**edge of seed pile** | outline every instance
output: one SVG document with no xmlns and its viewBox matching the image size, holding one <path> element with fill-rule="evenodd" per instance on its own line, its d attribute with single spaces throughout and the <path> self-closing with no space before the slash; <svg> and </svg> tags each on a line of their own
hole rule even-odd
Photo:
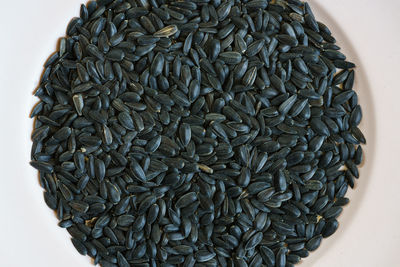
<svg viewBox="0 0 400 267">
<path fill-rule="evenodd" d="M 309 5 L 298 0 L 262 0 L 240 1 L 203 0 L 187 1 L 147 0 L 97 0 L 81 5 L 80 16 L 72 19 L 67 28 L 67 36 L 61 39 L 58 50 L 47 61 L 36 95 L 40 100 L 30 114 L 35 120 L 32 140 L 31 165 L 38 170 L 46 204 L 56 212 L 60 226 L 67 229 L 78 252 L 91 257 L 103 267 L 152 266 L 264 266 L 291 267 L 319 247 L 323 238 L 331 236 L 338 227 L 338 217 L 349 200 L 345 196 L 349 186 L 353 188 L 363 156 L 361 145 L 366 143 L 365 138 L 358 127 L 362 117 L 357 95 L 353 90 L 355 65 L 345 58 L 327 26 L 316 20 Z"/>
</svg>

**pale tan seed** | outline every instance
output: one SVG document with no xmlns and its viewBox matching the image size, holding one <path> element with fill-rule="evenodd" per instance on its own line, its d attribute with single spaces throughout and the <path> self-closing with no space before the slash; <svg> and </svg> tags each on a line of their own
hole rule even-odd
<svg viewBox="0 0 400 267">
<path fill-rule="evenodd" d="M 203 164 L 198 164 L 199 169 L 207 173 L 212 174 L 213 174 L 213 169 Z"/>
<path fill-rule="evenodd" d="M 167 26 L 158 31 L 153 34 L 154 37 L 160 37 L 160 38 L 164 37 L 168 37 L 176 33 L 178 29 L 176 25 L 171 25 Z"/>
<path fill-rule="evenodd" d="M 75 106 L 77 112 L 80 117 L 82 114 L 82 110 L 84 106 L 83 98 L 81 94 L 78 94 L 73 96 L 73 102 Z"/>
</svg>

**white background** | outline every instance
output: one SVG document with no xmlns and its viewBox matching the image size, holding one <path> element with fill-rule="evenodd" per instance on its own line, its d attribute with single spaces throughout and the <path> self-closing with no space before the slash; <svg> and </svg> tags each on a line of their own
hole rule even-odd
<svg viewBox="0 0 400 267">
<path fill-rule="evenodd" d="M 367 138 L 366 159 L 355 191 L 350 191 L 351 203 L 345 208 L 340 220 L 341 226 L 335 235 L 323 241 L 319 250 L 311 254 L 300 266 L 349 267 L 400 267 L 399 255 L 400 245 L 400 179 L 399 175 L 400 157 L 399 133 L 400 99 L 399 83 L 400 79 L 400 15 L 400 0 L 375 1 L 371 0 L 311 0 L 311 5 L 318 19 L 329 26 L 350 60 L 358 64 L 356 87 L 364 113 L 362 127 Z M 66 26 L 71 17 L 79 15 L 80 0 L 27 0 L 9 1 L 1 0 L 0 33 L 0 189 L 0 267 L 50 267 L 92 266 L 88 258 L 80 256 L 72 246 L 67 231 L 58 227 L 54 213 L 45 205 L 35 170 L 28 165 L 31 142 L 30 137 L 32 122 L 28 117 L 32 106 L 35 102 L 32 92 L 38 83 L 43 64 L 48 56 L 55 50 L 57 38 L 64 35 Z"/>
</svg>

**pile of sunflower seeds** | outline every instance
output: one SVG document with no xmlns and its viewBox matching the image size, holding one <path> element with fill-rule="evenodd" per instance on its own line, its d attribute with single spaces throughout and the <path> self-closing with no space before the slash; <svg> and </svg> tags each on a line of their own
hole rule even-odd
<svg viewBox="0 0 400 267">
<path fill-rule="evenodd" d="M 59 224 L 71 234 L 73 244 L 81 254 L 90 256 L 103 267 L 122 266 L 268 266 L 291 267 L 318 248 L 323 238 L 332 235 L 338 227 L 337 218 L 348 201 L 345 194 L 359 176 L 357 165 L 361 164 L 363 152 L 360 144 L 366 141 L 358 126 L 362 116 L 356 93 L 352 89 L 354 81 L 354 64 L 345 59 L 326 25 L 316 21 L 309 5 L 298 0 L 253 0 L 249 1 L 227 0 L 170 1 L 166 0 L 98 0 L 81 6 L 80 17 L 73 18 L 67 28 L 67 37 L 61 39 L 58 51 L 49 57 L 39 86 L 35 94 L 40 100 L 30 115 L 35 118 L 31 165 L 39 170 L 46 204 L 58 214 Z"/>
</svg>

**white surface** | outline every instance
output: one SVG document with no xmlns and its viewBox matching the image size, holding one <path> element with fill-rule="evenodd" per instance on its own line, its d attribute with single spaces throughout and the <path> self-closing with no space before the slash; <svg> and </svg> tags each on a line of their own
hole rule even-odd
<svg viewBox="0 0 400 267">
<path fill-rule="evenodd" d="M 398 121 L 400 114 L 399 70 L 400 54 L 398 47 L 400 40 L 399 30 L 400 24 L 400 0 L 377 1 L 369 0 L 336 1 L 310 0 L 318 19 L 329 26 L 348 57 L 358 65 L 356 87 L 364 111 L 363 128 L 367 138 L 366 159 L 356 190 L 350 192 L 351 201 L 339 219 L 341 225 L 335 235 L 323 241 L 320 249 L 310 255 L 300 266 L 349 267 L 399 267 L 398 255 L 400 239 L 400 209 L 399 148 L 398 135 L 400 128 Z M 0 105 L 0 168 L 1 172 L 0 185 L 0 265 L 6 267 L 49 267 L 92 266 L 88 258 L 80 256 L 70 243 L 67 231 L 58 227 L 54 214 L 45 204 L 35 171 L 28 165 L 31 144 L 30 137 L 32 121 L 27 117 L 35 100 L 31 93 L 38 83 L 42 69 L 42 65 L 55 48 L 57 38 L 64 35 L 66 26 L 71 17 L 78 15 L 81 0 L 41 0 L 35 1 L 19 0 L 15 1 L 2 1 L 2 14 L 0 18 L 0 88 L 1 92 Z"/>
</svg>

